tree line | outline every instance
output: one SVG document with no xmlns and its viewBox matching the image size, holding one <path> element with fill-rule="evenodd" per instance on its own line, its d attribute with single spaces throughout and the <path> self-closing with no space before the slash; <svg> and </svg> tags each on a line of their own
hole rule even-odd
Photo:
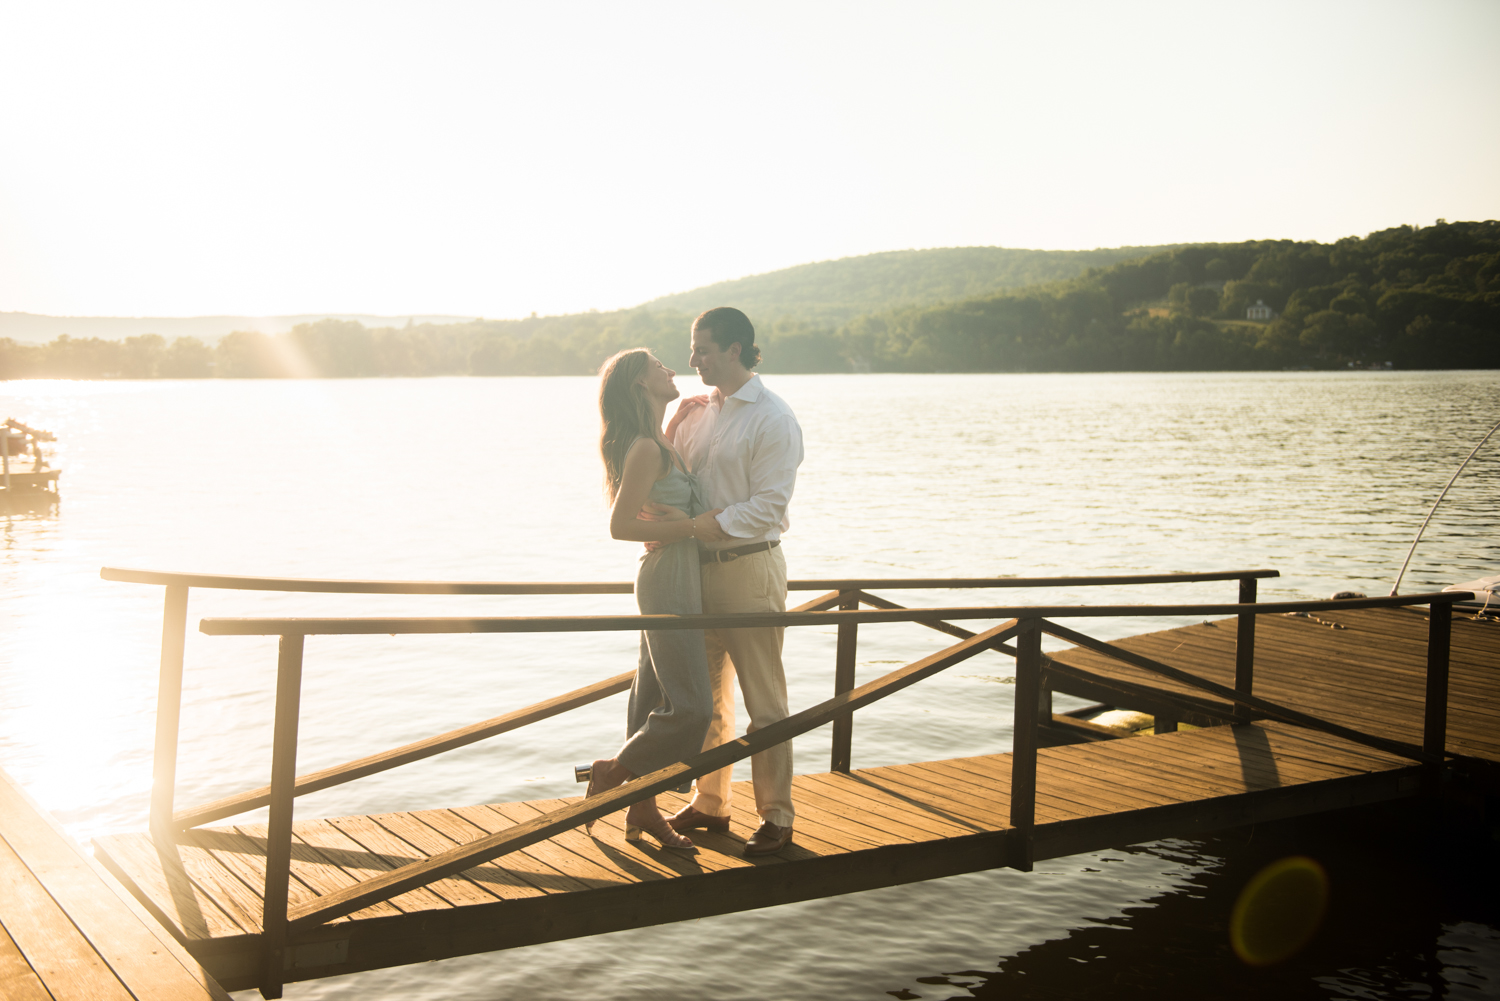
<svg viewBox="0 0 1500 1001">
<path fill-rule="evenodd" d="M 792 312 L 756 322 L 768 372 L 907 372 L 1318 369 L 1390 364 L 1403 368 L 1500 368 L 1500 222 L 1440 223 L 1429 228 L 1400 227 L 1330 244 L 1284 241 L 1192 245 L 1090 270 L 1075 278 L 951 303 L 870 310 L 838 325 Z M 612 312 L 377 328 L 335 319 L 299 325 L 285 335 L 233 332 L 211 346 L 191 337 L 168 341 L 153 333 L 117 341 L 63 337 L 41 346 L 0 339 L 0 378 L 219 378 L 589 374 L 617 349 L 645 345 L 678 371 L 686 369 L 691 312 L 647 307 Z M 1246 309 L 1260 302 L 1276 313 L 1267 323 L 1246 320 Z"/>
<path fill-rule="evenodd" d="M 1440 223 L 1428 228 L 1399 227 L 1330 244 L 1278 241 L 1189 246 L 1087 273 L 1078 279 L 949 305 L 865 314 L 834 334 L 846 355 L 878 371 L 1216 370 L 1344 367 L 1391 364 L 1403 368 L 1500 368 L 1500 222 Z M 1246 320 L 1246 309 L 1261 302 L 1277 314 L 1267 323 Z"/>
<path fill-rule="evenodd" d="M 329 319 L 297 325 L 288 333 L 276 335 L 244 331 L 230 333 L 211 346 L 191 336 L 168 341 L 153 333 L 117 341 L 63 336 L 44 345 L 27 345 L 0 338 L 0 378 L 206 378 L 371 377 L 461 375 L 558 375 L 592 373 L 612 352 L 645 343 L 671 364 L 685 365 L 691 315 L 635 310 L 517 320 L 480 320 L 455 324 L 410 324 L 404 327 L 367 327 L 356 321 Z"/>
</svg>

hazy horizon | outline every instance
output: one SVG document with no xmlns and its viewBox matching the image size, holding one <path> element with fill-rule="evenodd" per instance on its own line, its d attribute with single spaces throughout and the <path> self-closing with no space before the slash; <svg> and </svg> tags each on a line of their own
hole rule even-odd
<svg viewBox="0 0 1500 1001">
<path fill-rule="evenodd" d="M 541 314 L 538 310 L 525 311 L 512 316 L 499 316 L 433 311 L 387 314 L 362 311 L 308 311 L 274 314 L 239 314 L 222 311 L 185 315 L 52 314 L 20 310 L 0 309 L 0 317 L 32 317 L 42 320 L 66 322 L 70 320 L 167 321 L 197 321 L 220 320 L 249 321 L 287 321 L 275 329 L 251 328 L 264 333 L 288 332 L 295 323 L 329 318 L 365 321 L 387 321 L 391 324 L 435 322 L 466 322 L 476 319 L 513 320 Z M 1047 249 L 991 246 L 904 248 L 881 250 L 836 259 L 799 262 L 769 271 L 720 279 L 700 286 L 661 293 L 614 309 L 629 309 L 646 307 L 661 300 L 670 299 L 715 286 L 742 282 L 788 270 L 882 255 L 945 250 L 1009 250 L 1013 251 L 1068 254 L 1129 248 L 1146 250 L 1145 245 L 1123 244 L 1117 247 L 1069 248 Z M 614 310 L 580 310 L 575 312 L 605 312 Z M 0 337 L 6 335 L 0 322 Z M 1162 244 L 1166 247 L 1180 244 Z"/>
</svg>

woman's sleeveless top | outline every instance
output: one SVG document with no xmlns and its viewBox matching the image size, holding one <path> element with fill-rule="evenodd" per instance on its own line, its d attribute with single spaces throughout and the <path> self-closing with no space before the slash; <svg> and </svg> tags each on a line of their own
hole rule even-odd
<svg viewBox="0 0 1500 1001">
<path fill-rule="evenodd" d="M 637 580 L 636 593 L 640 610 L 647 614 L 694 614 L 701 611 L 698 548 L 695 538 L 686 538 L 646 553 Z M 697 478 L 673 464 L 667 475 L 656 481 L 649 494 L 649 500 L 679 508 L 691 517 L 705 511 Z"/>
</svg>

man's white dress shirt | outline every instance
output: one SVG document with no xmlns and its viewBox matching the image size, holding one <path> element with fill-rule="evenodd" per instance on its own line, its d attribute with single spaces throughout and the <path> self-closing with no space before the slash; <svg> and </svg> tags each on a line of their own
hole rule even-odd
<svg viewBox="0 0 1500 1001">
<path fill-rule="evenodd" d="M 707 509 L 724 508 L 716 520 L 732 539 L 718 544 L 701 544 L 710 549 L 722 549 L 778 539 L 791 526 L 787 513 L 803 451 L 802 432 L 791 409 L 780 397 L 766 389 L 757 374 L 735 393 L 716 404 L 717 391 L 711 394 L 709 404 L 685 419 L 675 432 L 675 443 L 700 481 Z"/>
</svg>

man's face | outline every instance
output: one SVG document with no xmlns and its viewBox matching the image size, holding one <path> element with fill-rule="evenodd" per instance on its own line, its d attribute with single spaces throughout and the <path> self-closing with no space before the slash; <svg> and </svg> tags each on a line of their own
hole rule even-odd
<svg viewBox="0 0 1500 1001">
<path fill-rule="evenodd" d="M 701 381 L 706 385 L 717 387 L 730 380 L 739 364 L 740 343 L 732 343 L 727 351 L 719 347 L 707 329 L 701 329 L 695 326 L 692 331 L 690 364 L 698 373 Z"/>
</svg>

